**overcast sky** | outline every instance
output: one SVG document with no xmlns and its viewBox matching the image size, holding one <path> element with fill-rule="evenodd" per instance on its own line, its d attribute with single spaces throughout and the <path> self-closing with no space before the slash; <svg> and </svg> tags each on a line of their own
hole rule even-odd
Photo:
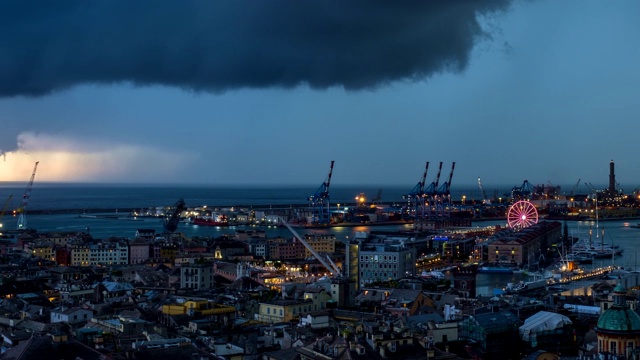
<svg viewBox="0 0 640 360">
<path fill-rule="evenodd" d="M 610 2 L 582 0 L 552 1 L 327 1 L 323 0 L 225 1 L 15 1 L 0 3 L 0 152 L 0 181 L 28 181 L 35 161 L 40 161 L 37 177 L 40 181 L 122 182 L 265 185 L 322 183 L 332 160 L 336 160 L 331 184 L 406 185 L 410 189 L 420 178 L 427 160 L 430 164 L 427 183 L 435 178 L 438 163 L 443 161 L 443 177 L 448 176 L 452 162 L 456 162 L 453 184 L 474 184 L 480 176 L 484 184 L 521 184 L 525 178 L 532 183 L 574 184 L 578 180 L 607 185 L 610 160 L 615 160 L 618 183 L 640 185 L 638 133 L 640 129 L 640 2 L 635 0 Z"/>
</svg>

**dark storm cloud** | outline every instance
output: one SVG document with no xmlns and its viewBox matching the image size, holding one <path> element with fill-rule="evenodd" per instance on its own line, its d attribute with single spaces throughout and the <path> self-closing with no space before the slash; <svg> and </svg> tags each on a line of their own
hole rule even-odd
<svg viewBox="0 0 640 360">
<path fill-rule="evenodd" d="M 504 10 L 509 4 L 508 0 L 428 1 L 272 0 L 266 1 L 130 1 L 33 1 L 15 0 L 0 3 L 0 96 L 7 97 L 22 95 L 37 96 L 85 83 L 131 82 L 138 85 L 165 85 L 200 91 L 218 92 L 238 88 L 291 87 L 303 84 L 316 88 L 339 86 L 349 89 L 371 88 L 399 79 L 420 80 L 440 71 L 456 71 L 465 68 L 475 41 L 485 35 L 477 19 L 478 15 Z"/>
</svg>

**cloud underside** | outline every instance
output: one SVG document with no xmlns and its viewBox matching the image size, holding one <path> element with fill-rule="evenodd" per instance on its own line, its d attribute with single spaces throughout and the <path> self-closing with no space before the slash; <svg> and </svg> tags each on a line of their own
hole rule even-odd
<svg viewBox="0 0 640 360">
<path fill-rule="evenodd" d="M 45 181 L 84 181 L 133 182 L 142 180 L 149 181 L 150 175 L 141 169 L 141 164 L 145 164 L 143 169 L 152 169 L 158 183 L 170 178 L 173 179 L 196 160 L 196 156 L 192 153 L 171 151 L 148 146 L 113 143 L 109 143 L 94 139 L 79 140 L 45 134 L 27 133 L 18 135 L 18 150 L 7 152 L 5 158 L 0 160 L 0 165 L 3 170 L 0 174 L 0 181 L 25 181 L 31 173 L 34 163 L 38 160 L 38 179 Z"/>
<path fill-rule="evenodd" d="M 302 84 L 319 89 L 337 86 L 352 90 L 373 88 L 398 80 L 420 80 L 442 71 L 458 71 L 465 68 L 475 43 L 488 35 L 479 23 L 478 17 L 507 9 L 508 0 L 480 1 L 326 1 L 322 0 L 226 1 L 108 1 L 26 2 L 18 0 L 0 4 L 0 32 L 4 35 L 0 47 L 0 96 L 39 96 L 81 84 L 130 82 L 137 85 L 163 85 L 198 91 L 220 92 L 241 88 L 294 87 Z"/>
</svg>

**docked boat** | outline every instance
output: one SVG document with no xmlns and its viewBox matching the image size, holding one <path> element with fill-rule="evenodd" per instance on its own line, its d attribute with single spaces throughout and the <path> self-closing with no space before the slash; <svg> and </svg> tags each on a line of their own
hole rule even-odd
<svg viewBox="0 0 640 360">
<path fill-rule="evenodd" d="M 221 214 L 217 215 L 201 217 L 192 217 L 190 223 L 194 225 L 207 226 L 214 226 L 218 227 L 225 226 L 229 226 L 228 218 L 224 215 Z"/>
<path fill-rule="evenodd" d="M 597 259 L 606 258 L 610 258 L 622 254 L 623 250 L 617 246 L 605 243 L 602 243 L 595 245 L 583 242 L 575 243 L 572 249 L 574 254 L 580 254 L 589 257 Z"/>
<path fill-rule="evenodd" d="M 510 294 L 515 294 L 544 288 L 547 284 L 547 280 L 543 278 L 535 278 L 534 280 L 528 281 L 521 281 L 517 283 L 508 283 L 505 291 Z"/>
<path fill-rule="evenodd" d="M 571 253 L 566 256 L 566 260 L 571 262 L 575 262 L 579 264 L 592 264 L 594 259 L 597 258 L 596 254 L 595 254 L 590 251 L 580 251 L 582 252 L 577 252 Z M 611 256 L 610 254 L 607 256 Z"/>
</svg>

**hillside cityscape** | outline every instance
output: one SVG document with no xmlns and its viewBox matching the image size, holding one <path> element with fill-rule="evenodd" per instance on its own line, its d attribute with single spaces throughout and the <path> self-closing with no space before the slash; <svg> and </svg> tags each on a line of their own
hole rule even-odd
<svg viewBox="0 0 640 360">
<path fill-rule="evenodd" d="M 418 184 L 399 201 L 383 202 L 381 190 L 376 198 L 359 193 L 348 204 L 331 203 L 332 160 L 328 176 L 304 204 L 285 206 L 188 206 L 182 198 L 172 205 L 137 209 L 84 209 L 30 212 L 28 206 L 39 163 L 36 163 L 19 208 L 7 212 L 7 200 L 2 211 L 3 224 L 17 224 L 0 228 L 2 335 L 2 359 L 59 358 L 72 355 L 86 359 L 145 359 L 153 357 L 184 359 L 533 359 L 585 358 L 628 359 L 637 356 L 635 342 L 640 340 L 640 315 L 636 314 L 640 273 L 616 264 L 633 249 L 606 239 L 602 224 L 639 219 L 638 194 L 625 194 L 616 182 L 614 161 L 609 163 L 609 188 L 577 192 L 579 181 L 568 194 L 557 186 L 521 184 L 502 196 L 487 196 L 478 178 L 481 197 L 453 199 L 450 193 L 455 162 L 446 181 L 439 183 L 441 168 L 432 184 L 426 184 L 428 165 Z M 93 237 L 89 228 L 75 231 L 40 231 L 32 226 L 40 215 L 64 220 L 63 215 L 109 224 L 128 222 L 137 230 L 129 236 Z M 226 231 L 206 236 L 189 236 L 183 231 L 190 227 Z M 570 233 L 569 223 L 589 223 L 588 235 Z M 478 292 L 480 284 L 493 283 L 497 278 L 505 281 L 489 294 Z M 150 227 L 136 226 L 146 219 L 157 219 Z M 334 230 L 352 228 L 348 235 Z"/>
</svg>

